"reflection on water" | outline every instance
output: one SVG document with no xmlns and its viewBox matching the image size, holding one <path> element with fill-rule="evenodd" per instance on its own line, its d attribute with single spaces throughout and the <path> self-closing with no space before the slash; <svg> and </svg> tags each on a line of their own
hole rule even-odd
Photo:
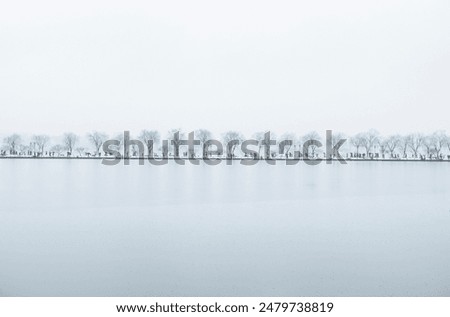
<svg viewBox="0 0 450 317">
<path fill-rule="evenodd" d="M 339 164 L 311 166 L 301 163 L 295 166 L 259 164 L 255 166 L 226 165 L 212 166 L 175 165 L 151 166 L 103 166 L 100 161 L 54 160 L 0 160 L 0 296 L 32 295 L 75 296 L 360 296 L 422 295 L 450 296 L 450 164 L 415 162 L 349 162 L 348 166 Z"/>
</svg>

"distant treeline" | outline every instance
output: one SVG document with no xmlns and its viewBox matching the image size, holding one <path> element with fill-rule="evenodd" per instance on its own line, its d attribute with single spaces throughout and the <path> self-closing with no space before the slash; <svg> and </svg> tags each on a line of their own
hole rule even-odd
<svg viewBox="0 0 450 317">
<path fill-rule="evenodd" d="M 395 135 L 383 136 L 374 129 L 349 136 L 342 133 L 333 132 L 331 142 L 333 146 L 341 140 L 345 140 L 345 146 L 340 147 L 340 153 L 344 158 L 381 159 L 410 159 L 437 160 L 450 159 L 450 136 L 444 131 L 437 131 L 431 134 L 415 133 L 404 135 Z M 74 133 L 66 133 L 60 138 L 61 142 L 56 142 L 47 135 L 35 135 L 26 139 L 15 133 L 4 138 L 0 152 L 0 156 L 27 157 L 84 157 L 107 156 L 111 154 L 103 149 L 102 145 L 108 140 L 117 140 L 115 150 L 123 152 L 124 134 L 110 136 L 101 132 L 95 131 L 85 136 L 81 136 Z M 270 139 L 278 141 L 275 146 L 273 142 L 267 143 L 267 131 L 257 132 L 246 138 L 243 134 L 237 131 L 230 131 L 220 134 L 217 139 L 209 130 L 201 129 L 193 132 L 195 139 L 201 143 L 197 148 L 199 155 L 204 155 L 206 148 L 210 146 L 210 140 L 221 141 L 225 148 L 229 144 L 234 144 L 238 141 L 254 140 L 258 157 L 295 157 L 295 153 L 300 153 L 299 156 L 307 155 L 311 158 L 324 156 L 326 140 L 320 136 L 318 132 L 312 131 L 304 135 L 297 135 L 293 133 L 285 133 L 278 137 L 270 132 Z M 134 138 L 147 146 L 147 151 L 157 154 L 163 150 L 162 136 L 157 130 L 144 130 Z M 171 146 L 179 141 L 187 139 L 187 133 L 174 129 L 167 132 L 163 140 L 167 140 L 169 155 L 178 157 L 190 155 L 182 146 Z M 303 152 L 304 143 L 310 140 L 316 140 L 324 143 L 324 147 L 313 145 L 308 147 L 307 152 Z M 141 155 L 137 146 L 132 144 L 129 156 Z M 230 149 L 231 157 L 239 156 L 239 147 L 233 145 Z M 286 139 L 291 141 L 281 149 L 277 145 Z M 80 144 L 90 144 L 86 148 Z"/>
</svg>

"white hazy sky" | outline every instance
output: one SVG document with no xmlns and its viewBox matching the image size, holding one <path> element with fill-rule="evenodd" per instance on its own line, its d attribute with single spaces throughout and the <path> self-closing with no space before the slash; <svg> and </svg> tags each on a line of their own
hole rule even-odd
<svg viewBox="0 0 450 317">
<path fill-rule="evenodd" d="M 359 1 L 260 1 L 184 1 L 12 1 L 0 0 L 0 135 L 12 132 L 58 134 L 68 131 L 80 133 L 96 130 L 112 133 L 126 129 L 136 132 L 144 128 L 166 131 L 170 128 L 189 130 L 204 128 L 217 132 L 239 130 L 246 134 L 267 129 L 281 133 L 287 131 L 302 133 L 312 130 L 330 129 L 353 133 L 373 127 L 384 133 L 419 131 L 449 130 L 450 82 L 450 1 Z"/>
</svg>

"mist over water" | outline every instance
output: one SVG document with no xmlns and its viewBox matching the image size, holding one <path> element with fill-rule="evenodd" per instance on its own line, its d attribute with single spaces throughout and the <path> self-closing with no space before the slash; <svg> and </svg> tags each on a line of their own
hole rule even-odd
<svg viewBox="0 0 450 317">
<path fill-rule="evenodd" d="M 301 162 L 295 166 L 258 164 L 254 166 L 226 165 L 211 166 L 177 165 L 172 161 L 166 166 L 139 166 L 135 160 L 128 166 L 104 166 L 97 160 L 0 160 L 0 296 L 441 296 L 450 296 L 450 164 L 445 162 L 350 162 L 346 165 L 339 164 L 310 166 Z"/>
</svg>

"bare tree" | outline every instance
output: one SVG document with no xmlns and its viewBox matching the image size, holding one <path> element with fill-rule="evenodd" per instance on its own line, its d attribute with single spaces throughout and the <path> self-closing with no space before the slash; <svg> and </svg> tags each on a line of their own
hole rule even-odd
<svg viewBox="0 0 450 317">
<path fill-rule="evenodd" d="M 310 141 L 320 141 L 320 136 L 316 131 L 312 131 L 303 136 L 303 141 L 304 143 Z M 308 145 L 308 155 L 310 155 L 314 158 L 316 155 L 316 153 L 318 146 L 314 143 Z"/>
<path fill-rule="evenodd" d="M 437 131 L 433 133 L 432 138 L 433 145 L 434 151 L 435 154 L 438 159 L 441 157 L 442 148 L 444 147 L 447 142 L 448 138 L 448 136 L 445 131 Z"/>
<path fill-rule="evenodd" d="M 333 132 L 332 135 L 332 145 L 333 147 L 337 145 L 338 144 L 340 140 L 346 139 L 346 135 L 344 133 L 340 132 Z"/>
<path fill-rule="evenodd" d="M 392 135 L 387 138 L 383 142 L 385 146 L 388 150 L 390 154 L 391 157 L 393 157 L 396 149 L 400 145 L 401 141 L 401 136 L 399 135 Z"/>
<path fill-rule="evenodd" d="M 431 158 L 433 154 L 434 150 L 434 146 L 433 143 L 434 143 L 433 139 L 431 135 L 426 135 L 428 136 L 424 136 L 422 146 L 426 151 L 426 153 L 427 157 Z"/>
<path fill-rule="evenodd" d="M 212 136 L 212 133 L 208 130 L 204 129 L 200 129 L 196 131 L 195 132 L 195 137 L 201 142 L 202 146 L 202 156 L 203 158 L 207 158 L 207 141 L 211 140 Z"/>
<path fill-rule="evenodd" d="M 21 139 L 20 135 L 16 134 L 13 134 L 9 136 L 5 138 L 4 137 L 4 141 L 8 147 L 9 151 L 11 155 L 15 155 L 17 151 L 17 147 L 18 147 L 21 141 Z"/>
<path fill-rule="evenodd" d="M 365 133 L 363 133 L 362 144 L 366 151 L 366 155 L 368 156 L 370 152 L 373 148 L 375 145 L 379 143 L 379 133 L 375 130 L 372 129 Z"/>
<path fill-rule="evenodd" d="M 124 134 L 122 133 L 118 133 L 114 138 L 115 141 L 118 141 L 118 144 L 116 145 L 110 146 L 120 153 L 121 153 L 123 148 L 124 142 Z M 107 153 L 110 154 L 112 153 Z M 124 154 L 125 156 L 125 153 Z"/>
<path fill-rule="evenodd" d="M 32 141 L 31 141 L 28 148 L 29 148 L 30 154 L 32 155 L 36 155 L 37 151 L 38 153 L 38 148 L 36 143 Z"/>
<path fill-rule="evenodd" d="M 223 134 L 223 142 L 225 143 L 227 150 L 227 154 L 228 158 L 233 158 L 235 150 L 239 142 L 240 142 L 244 139 L 243 138 L 242 134 L 236 131 L 227 131 L 227 132 Z"/>
<path fill-rule="evenodd" d="M 292 141 L 292 144 L 288 144 L 284 149 L 284 153 L 286 157 L 287 156 L 289 155 L 289 152 L 292 147 L 296 142 L 296 135 L 293 133 L 288 132 L 286 133 L 285 133 L 281 136 L 280 141 L 288 140 Z"/>
<path fill-rule="evenodd" d="M 350 138 L 350 142 L 356 149 L 356 154 L 358 157 L 359 153 L 359 148 L 363 146 L 364 133 L 359 133 L 353 137 Z"/>
<path fill-rule="evenodd" d="M 332 132 L 331 144 L 332 148 L 333 148 L 338 145 L 341 140 L 344 140 L 346 143 L 347 138 L 345 134 L 341 132 Z M 334 152 L 332 155 L 332 157 L 336 156 Z M 343 145 L 344 143 L 340 144 Z M 338 148 L 340 147 L 339 145 Z"/>
<path fill-rule="evenodd" d="M 83 147 L 77 147 L 75 150 L 78 154 L 81 158 L 82 157 L 84 152 L 85 152 L 85 148 Z"/>
<path fill-rule="evenodd" d="M 174 157 L 176 158 L 180 158 L 180 150 L 181 142 L 179 142 L 183 139 L 185 139 L 185 134 L 179 129 L 171 129 L 168 133 L 169 146 L 172 145 L 174 149 Z"/>
<path fill-rule="evenodd" d="M 413 152 L 414 157 L 417 158 L 419 154 L 419 150 L 423 145 L 424 141 L 424 137 L 423 134 L 418 133 L 414 133 L 407 136 L 408 144 L 410 148 Z"/>
<path fill-rule="evenodd" d="M 261 149 L 263 145 L 263 143 L 265 136 L 265 132 L 261 131 L 253 134 L 253 140 L 254 138 L 257 142 L 258 140 L 258 158 L 261 158 Z"/>
<path fill-rule="evenodd" d="M 78 136 L 73 133 L 65 133 L 63 137 L 63 140 L 65 148 L 68 151 L 69 155 L 72 155 L 73 150 L 78 140 Z"/>
<path fill-rule="evenodd" d="M 32 140 L 36 145 L 40 154 L 40 155 L 44 155 L 44 151 L 46 146 L 49 142 L 50 141 L 50 137 L 46 135 L 34 135 L 32 139 Z"/>
<path fill-rule="evenodd" d="M 450 136 L 447 135 L 446 139 L 445 140 L 445 144 L 447 145 L 449 153 L 450 151 Z"/>
<path fill-rule="evenodd" d="M 20 144 L 18 146 L 19 155 L 26 155 L 27 151 L 29 150 L 29 146 L 24 145 Z"/>
<path fill-rule="evenodd" d="M 271 157 L 271 148 L 272 144 L 270 144 L 271 139 L 272 140 L 275 140 L 276 138 L 275 134 L 269 130 L 265 132 L 263 140 L 260 141 L 261 146 L 263 146 L 265 150 L 265 157 L 266 159 L 270 159 Z M 266 136 L 266 135 L 268 135 L 267 139 Z"/>
<path fill-rule="evenodd" d="M 147 145 L 149 156 L 153 154 L 153 152 L 154 144 L 159 142 L 160 140 L 160 135 L 158 131 L 154 130 L 142 130 L 140 135 L 139 138 L 142 141 Z"/>
<path fill-rule="evenodd" d="M 386 138 L 380 136 L 376 145 L 380 146 L 379 147 L 379 151 L 383 158 L 385 157 L 385 153 L 388 151 L 386 142 Z"/>
<path fill-rule="evenodd" d="M 400 145 L 403 155 L 404 158 L 407 158 L 408 156 L 409 141 L 409 137 L 407 135 L 405 136 L 401 136 Z"/>
<path fill-rule="evenodd" d="M 91 133 L 88 136 L 89 139 L 94 146 L 96 155 L 100 155 L 100 149 L 102 145 L 107 138 L 107 136 L 105 133 L 97 132 L 99 131 L 95 131 Z"/>
</svg>

